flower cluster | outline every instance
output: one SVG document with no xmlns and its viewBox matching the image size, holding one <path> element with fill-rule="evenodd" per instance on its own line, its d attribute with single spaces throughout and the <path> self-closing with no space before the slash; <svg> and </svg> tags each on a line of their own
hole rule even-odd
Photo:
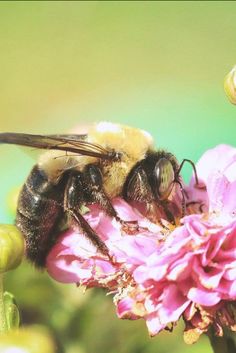
<svg viewBox="0 0 236 353">
<path fill-rule="evenodd" d="M 110 258 L 101 254 L 93 244 L 81 233 L 70 230 L 63 234 L 48 256 L 47 261 L 47 270 L 52 277 L 60 282 L 81 284 L 87 287 L 103 287 L 114 294 L 114 302 L 117 308 L 117 313 L 120 318 L 135 319 L 143 318 L 146 322 L 150 335 L 155 335 L 163 329 L 170 329 L 182 316 L 186 324 L 184 338 L 187 343 L 194 343 L 201 334 L 213 326 L 217 335 L 222 335 L 224 325 L 236 331 L 235 303 L 236 299 L 236 160 L 236 149 L 226 145 L 220 145 L 204 154 L 196 166 L 199 179 L 205 185 L 205 189 L 197 189 L 194 178 L 185 189 L 187 197 L 187 212 L 176 228 L 170 227 L 169 231 L 164 227 L 152 223 L 141 214 L 138 210 L 119 198 L 113 200 L 113 204 L 121 219 L 128 221 L 137 221 L 141 229 L 134 235 L 125 234 L 119 222 L 110 218 L 95 205 L 89 206 L 89 212 L 83 215 L 109 249 Z"/>
</svg>

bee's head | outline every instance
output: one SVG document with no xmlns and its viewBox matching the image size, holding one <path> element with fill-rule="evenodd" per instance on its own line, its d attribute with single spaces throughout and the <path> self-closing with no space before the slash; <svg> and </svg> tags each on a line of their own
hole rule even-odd
<svg viewBox="0 0 236 353">
<path fill-rule="evenodd" d="M 139 165 L 144 171 L 146 175 L 147 181 L 151 188 L 152 193 L 157 202 L 163 200 L 167 200 L 171 192 L 175 182 L 178 181 L 179 169 L 178 163 L 174 155 L 168 152 L 161 150 L 153 151 L 149 152 L 145 158 L 141 161 Z"/>
<path fill-rule="evenodd" d="M 157 203 L 161 201 L 167 200 L 174 186 L 175 182 L 179 183 L 179 165 L 174 155 L 168 152 L 161 150 L 153 151 L 148 152 L 144 159 L 141 160 L 131 171 L 124 186 L 124 194 L 127 199 L 150 202 L 150 201 L 155 199 Z"/>
</svg>

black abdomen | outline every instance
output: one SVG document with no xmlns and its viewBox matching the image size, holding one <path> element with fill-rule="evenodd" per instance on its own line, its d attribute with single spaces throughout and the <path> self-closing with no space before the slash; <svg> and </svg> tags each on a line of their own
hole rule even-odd
<svg viewBox="0 0 236 353">
<path fill-rule="evenodd" d="M 46 257 L 53 244 L 55 243 L 55 238 L 59 231 L 58 226 L 63 215 L 63 206 L 64 184 L 63 180 L 56 185 L 52 184 L 48 179 L 45 173 L 36 165 L 32 170 L 21 191 L 18 202 L 16 221 L 16 224 L 23 234 L 26 242 L 26 253 L 28 258 L 37 266 L 42 267 L 44 266 Z"/>
</svg>

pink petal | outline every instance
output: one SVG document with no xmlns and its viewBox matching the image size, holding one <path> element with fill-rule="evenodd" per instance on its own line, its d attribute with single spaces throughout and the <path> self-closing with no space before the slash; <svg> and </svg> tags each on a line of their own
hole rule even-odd
<svg viewBox="0 0 236 353">
<path fill-rule="evenodd" d="M 86 259 L 92 256 L 95 256 L 97 252 L 97 249 L 91 242 L 84 234 L 70 230 L 66 232 L 62 234 L 62 235 L 58 240 L 57 244 L 54 246 L 49 255 L 50 257 L 51 258 L 57 254 L 61 251 L 62 251 L 61 255 L 64 254 L 63 251 L 67 250 L 67 255 L 69 250 L 71 255 L 74 255 L 79 257 L 80 258 L 84 258 Z"/>
<path fill-rule="evenodd" d="M 166 325 L 161 323 L 160 320 L 160 319 L 157 314 L 158 313 L 153 313 L 149 315 L 148 315 L 146 319 L 146 323 L 150 336 L 154 336 L 158 333 L 165 328 Z"/>
<path fill-rule="evenodd" d="M 209 262 L 210 262 L 215 259 L 223 244 L 227 236 L 226 232 L 223 231 L 223 229 L 220 229 L 220 231 L 216 230 L 218 231 L 214 234 L 211 234 L 207 243 L 206 242 L 205 250 L 201 257 L 201 262 L 203 266 L 208 266 Z"/>
<path fill-rule="evenodd" d="M 120 300 L 117 304 L 117 314 L 119 318 L 123 319 L 127 319 L 134 320 L 138 318 L 132 311 L 135 304 L 135 302 L 132 298 L 128 297 L 123 298 L 125 299 Z"/>
<path fill-rule="evenodd" d="M 82 281 L 80 280 L 89 279 L 91 276 L 91 269 L 89 268 L 84 268 L 83 270 L 81 263 L 76 257 L 72 256 L 68 256 L 65 261 L 64 257 L 60 258 L 59 258 L 55 261 L 50 261 L 50 258 L 47 262 L 47 270 L 51 277 L 60 282 L 65 283 L 76 283 Z"/>
<path fill-rule="evenodd" d="M 197 288 L 191 288 L 188 293 L 187 297 L 195 303 L 206 306 L 212 306 L 218 303 L 221 299 L 221 297 L 219 293 L 205 290 Z"/>
<path fill-rule="evenodd" d="M 233 163 L 236 162 L 236 150 L 235 148 L 228 145 L 223 144 L 216 146 L 216 147 L 205 152 L 198 162 L 196 166 L 199 178 L 205 182 L 206 185 L 208 180 L 209 175 L 215 171 L 220 171 L 224 172 L 225 169 Z"/>
<path fill-rule="evenodd" d="M 150 255 L 156 251 L 157 247 L 157 239 L 150 238 L 140 235 L 135 236 L 131 236 L 127 235 L 122 237 L 114 243 L 112 241 L 109 246 L 116 258 L 120 262 L 127 262 L 127 258 L 130 264 L 141 264 L 145 262 Z"/>
<path fill-rule="evenodd" d="M 226 181 L 232 182 L 236 180 L 236 149 L 228 145 L 221 144 L 216 147 L 205 152 L 196 165 L 199 180 L 207 186 L 208 194 L 202 190 L 195 187 L 195 180 L 193 176 L 191 180 L 190 185 L 187 189 L 189 200 L 200 201 L 207 206 L 209 196 L 211 203 L 211 209 L 212 209 L 219 204 L 222 197 L 224 186 L 225 188 L 224 182 L 220 185 L 216 186 L 217 184 L 213 181 L 216 175 L 223 177 Z M 217 187 L 216 192 L 214 195 L 213 189 L 216 187 Z M 218 191 L 220 192 L 218 195 Z"/>
<path fill-rule="evenodd" d="M 230 281 L 232 281 L 236 279 L 236 261 L 234 267 L 234 268 L 229 269 L 225 270 L 224 277 L 226 279 Z"/>
<path fill-rule="evenodd" d="M 229 185 L 228 179 L 221 173 L 219 171 L 209 175 L 208 180 L 207 188 L 209 200 L 209 208 L 210 212 L 215 211 L 220 211 L 223 209 L 224 203 L 224 194 L 226 190 Z"/>
<path fill-rule="evenodd" d="M 166 324 L 168 323 L 177 321 L 181 315 L 190 303 L 190 300 L 183 295 L 175 284 L 170 284 L 166 289 L 165 287 L 164 294 L 162 304 L 158 310 L 158 312 L 161 323 Z"/>
<path fill-rule="evenodd" d="M 117 211 L 119 216 L 122 220 L 129 221 L 141 220 L 143 217 L 138 211 L 138 210 L 132 207 L 126 202 L 122 199 L 120 198 L 117 198 L 113 199 L 113 205 L 116 210 Z"/>
<path fill-rule="evenodd" d="M 137 283 L 142 283 L 148 280 L 152 279 L 156 281 L 159 281 L 166 275 L 168 266 L 166 265 L 162 265 L 164 266 L 155 267 L 151 268 L 147 266 L 140 266 L 136 269 L 134 270 L 133 274 L 134 278 Z"/>
<path fill-rule="evenodd" d="M 230 285 L 230 289 L 229 290 L 227 299 L 232 300 L 236 300 L 236 279 L 235 279 L 229 283 L 232 285 Z"/>
<path fill-rule="evenodd" d="M 234 181 L 229 184 L 225 190 L 223 197 L 223 208 L 224 212 L 228 212 L 229 213 L 233 216 L 235 217 L 236 215 L 236 196 L 235 198 L 236 192 L 236 181 Z M 235 165 L 234 169 L 236 170 L 236 162 Z"/>
<path fill-rule="evenodd" d="M 192 261 L 193 255 L 191 252 L 184 254 L 183 255 L 178 261 L 177 259 L 173 264 L 172 263 L 167 274 L 167 279 L 170 281 L 181 281 L 188 277 L 191 273 L 192 269 Z"/>
<path fill-rule="evenodd" d="M 207 289 L 217 289 L 221 279 L 224 274 L 224 269 L 220 268 L 214 268 L 208 267 L 206 272 L 206 269 L 202 267 L 200 260 L 197 258 L 195 258 L 193 263 L 193 267 L 192 267 L 194 272 L 193 275 L 194 280 L 201 285 Z"/>
</svg>

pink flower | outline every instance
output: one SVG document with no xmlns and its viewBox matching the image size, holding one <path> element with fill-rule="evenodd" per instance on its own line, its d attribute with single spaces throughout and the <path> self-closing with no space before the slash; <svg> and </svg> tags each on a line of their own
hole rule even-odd
<svg viewBox="0 0 236 353">
<path fill-rule="evenodd" d="M 120 217 L 125 220 L 137 220 L 142 231 L 132 236 L 123 233 L 120 224 L 107 216 L 95 206 L 89 206 L 89 212 L 84 216 L 109 249 L 110 258 L 101 255 L 84 235 L 71 230 L 63 234 L 47 257 L 47 270 L 54 279 L 66 283 L 75 283 L 91 287 L 95 286 L 107 288 L 108 292 L 113 292 L 118 317 L 132 319 L 144 318 L 150 335 L 155 335 L 163 329 L 170 329 L 182 315 L 186 323 L 185 341 L 191 343 L 197 339 L 200 334 L 207 331 L 210 325 L 214 326 L 217 334 L 222 335 L 222 327 L 226 325 L 236 331 L 234 312 L 236 297 L 236 148 L 225 145 L 220 145 L 204 154 L 196 166 L 199 178 L 207 188 L 201 191 L 195 187 L 195 180 L 191 180 L 190 185 L 186 187 L 187 199 L 187 215 L 181 220 L 181 224 L 168 232 L 159 225 L 152 224 L 137 210 L 119 198 L 113 200 L 113 204 Z"/>
</svg>

